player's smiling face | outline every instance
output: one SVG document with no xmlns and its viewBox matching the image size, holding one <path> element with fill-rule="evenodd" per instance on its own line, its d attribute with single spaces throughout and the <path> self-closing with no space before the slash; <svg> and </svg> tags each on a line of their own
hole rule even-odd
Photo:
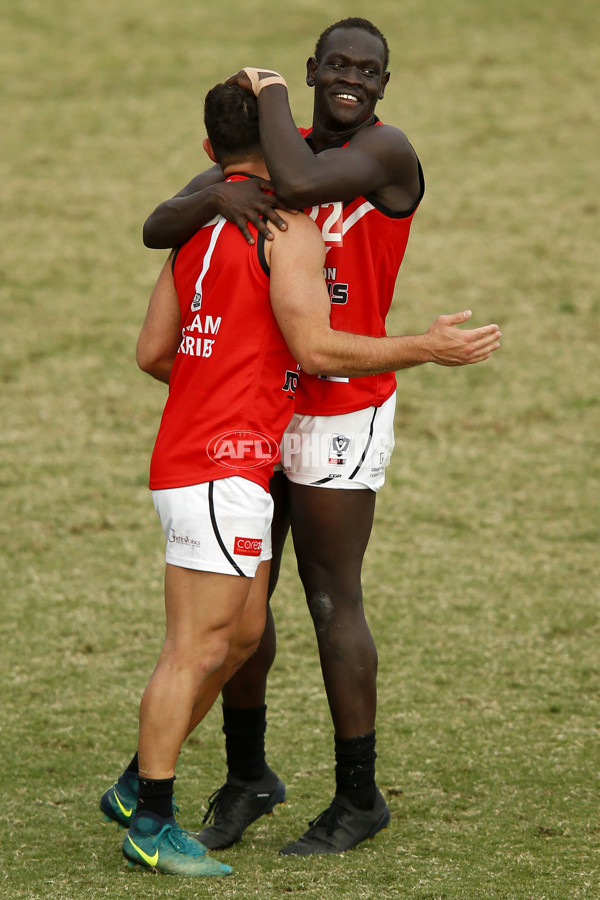
<svg viewBox="0 0 600 900">
<path fill-rule="evenodd" d="M 343 131 L 355 129 L 371 120 L 378 99 L 382 99 L 390 74 L 384 71 L 385 51 L 379 38 L 359 28 L 340 28 L 334 30 L 326 40 L 320 62 L 311 57 L 307 65 L 307 83 L 315 88 L 314 106 L 316 119 L 326 128 Z"/>
</svg>

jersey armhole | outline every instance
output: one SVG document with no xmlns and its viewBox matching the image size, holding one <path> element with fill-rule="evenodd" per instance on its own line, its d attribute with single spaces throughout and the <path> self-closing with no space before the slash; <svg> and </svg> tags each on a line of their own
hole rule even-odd
<svg viewBox="0 0 600 900">
<path fill-rule="evenodd" d="M 266 258 L 265 243 L 265 237 L 258 231 L 257 238 L 257 255 L 260 266 L 267 277 L 270 277 L 270 268 Z"/>
<path fill-rule="evenodd" d="M 389 218 L 398 219 L 409 218 L 414 214 L 420 203 L 424 195 L 425 189 L 425 182 L 423 170 L 420 161 L 417 156 L 419 184 L 419 194 L 417 200 L 408 210 L 400 211 L 395 211 L 390 209 L 376 200 L 372 194 L 368 194 L 364 196 L 377 210 Z"/>
</svg>

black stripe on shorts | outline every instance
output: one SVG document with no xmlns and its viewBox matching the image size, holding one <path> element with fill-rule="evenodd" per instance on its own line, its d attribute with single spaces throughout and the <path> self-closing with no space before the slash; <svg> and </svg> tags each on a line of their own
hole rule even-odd
<svg viewBox="0 0 600 900">
<path fill-rule="evenodd" d="M 374 421 L 379 407 L 375 407 L 370 426 L 369 433 L 369 437 L 360 459 L 356 467 L 349 477 L 349 481 L 353 479 L 359 471 L 366 457 L 367 452 L 372 440 L 374 428 Z"/>
<path fill-rule="evenodd" d="M 228 552 L 219 531 L 215 512 L 213 495 L 214 491 L 214 482 L 210 482 L 208 495 L 209 497 L 209 511 L 214 533 L 218 543 L 225 557 L 231 564 L 237 574 L 245 577 L 243 572 Z"/>
</svg>

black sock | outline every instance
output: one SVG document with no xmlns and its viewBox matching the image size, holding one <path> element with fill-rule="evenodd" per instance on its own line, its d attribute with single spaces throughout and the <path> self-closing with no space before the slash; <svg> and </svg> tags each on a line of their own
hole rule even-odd
<svg viewBox="0 0 600 900">
<path fill-rule="evenodd" d="M 170 818 L 173 814 L 173 789 L 175 777 L 164 779 L 151 779 L 140 776 L 139 781 L 139 793 L 136 812 L 152 812 L 163 818 Z"/>
<path fill-rule="evenodd" d="M 375 730 L 371 733 L 353 738 L 341 738 L 335 735 L 336 781 L 336 793 L 344 795 L 355 806 L 360 809 L 368 810 L 373 808 L 375 801 L 375 760 L 377 755 L 375 751 Z"/>
<path fill-rule="evenodd" d="M 266 704 L 258 708 L 244 709 L 228 707 L 223 704 L 223 729 L 226 739 L 226 753 L 228 772 L 239 779 L 246 781 L 255 781 L 263 778 L 265 767 Z"/>
<path fill-rule="evenodd" d="M 135 774 L 139 774 L 138 754 L 137 750 L 134 756 L 128 766 L 126 770 L 127 771 Z"/>
</svg>

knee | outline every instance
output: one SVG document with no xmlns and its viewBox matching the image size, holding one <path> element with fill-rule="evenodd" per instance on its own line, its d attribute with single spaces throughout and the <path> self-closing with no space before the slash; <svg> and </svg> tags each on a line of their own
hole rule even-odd
<svg viewBox="0 0 600 900">
<path fill-rule="evenodd" d="M 342 604 L 346 607 L 362 604 L 362 587 L 361 568 L 350 561 L 339 560 L 325 560 L 313 559 L 304 561 L 298 563 L 298 571 L 305 593 L 309 609 L 317 614 L 326 616 Z"/>
<path fill-rule="evenodd" d="M 307 603 L 310 614 L 317 633 L 329 630 L 335 618 L 336 612 L 334 598 L 330 592 L 322 590 L 307 590 L 306 595 Z"/>
<path fill-rule="evenodd" d="M 201 683 L 209 676 L 223 666 L 229 655 L 232 642 L 231 636 L 223 632 L 216 632 L 199 642 L 185 641 L 175 642 L 168 646 L 161 656 L 161 662 L 167 666 L 172 673 L 188 671 L 197 682 Z"/>
<path fill-rule="evenodd" d="M 231 651 L 232 642 L 231 638 L 225 635 L 214 635 L 212 639 L 206 643 L 201 650 L 198 658 L 199 668 L 209 674 L 221 668 L 228 658 Z"/>
<path fill-rule="evenodd" d="M 231 645 L 230 656 L 237 668 L 240 666 L 259 649 L 264 631 L 264 618 L 247 626 L 236 635 Z"/>
<path fill-rule="evenodd" d="M 357 627 L 364 619 L 364 614 L 361 585 L 359 581 L 357 584 L 350 584 L 330 585 L 328 589 L 306 588 L 306 595 L 307 603 L 316 631 L 329 631 L 339 627 Z"/>
</svg>

